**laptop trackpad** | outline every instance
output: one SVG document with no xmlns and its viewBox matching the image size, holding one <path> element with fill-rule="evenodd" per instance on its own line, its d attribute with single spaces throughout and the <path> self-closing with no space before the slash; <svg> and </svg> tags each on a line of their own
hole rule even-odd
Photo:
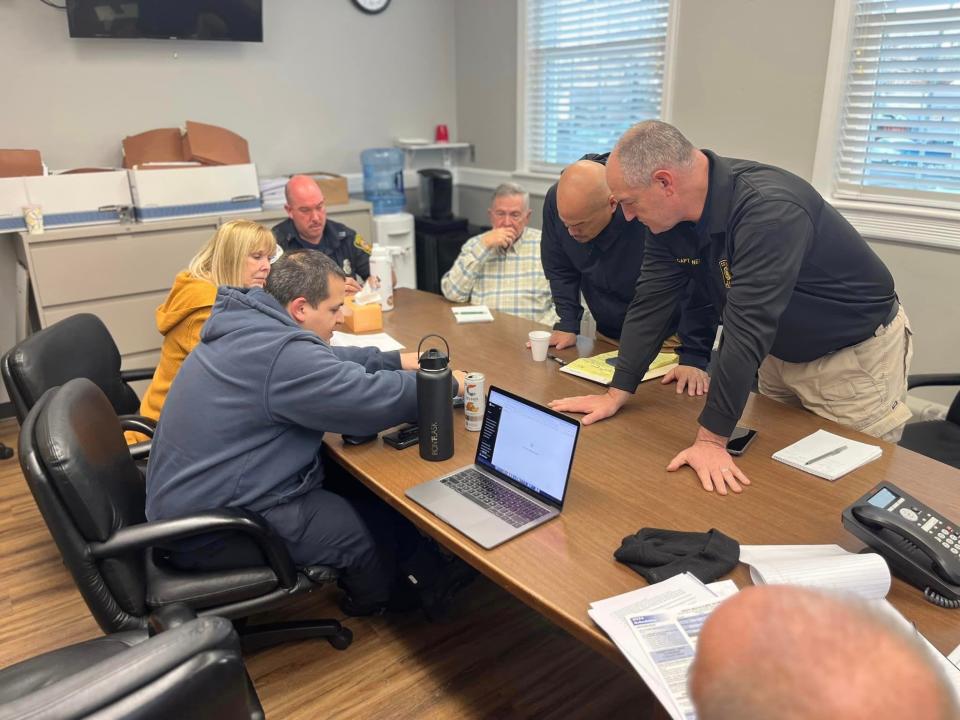
<svg viewBox="0 0 960 720">
<path fill-rule="evenodd" d="M 487 510 L 447 487 L 439 481 L 432 481 L 414 487 L 407 491 L 407 495 L 424 506 L 443 520 L 455 526 L 465 529 L 481 524 L 493 522 L 497 523 L 499 519 Z"/>
</svg>

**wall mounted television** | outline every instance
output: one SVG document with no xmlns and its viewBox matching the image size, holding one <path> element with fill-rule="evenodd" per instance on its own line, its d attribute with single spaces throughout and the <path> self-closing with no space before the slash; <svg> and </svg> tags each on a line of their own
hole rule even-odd
<svg viewBox="0 0 960 720">
<path fill-rule="evenodd" d="M 66 0 L 69 33 L 71 38 L 138 38 L 263 42 L 262 0 Z"/>
</svg>

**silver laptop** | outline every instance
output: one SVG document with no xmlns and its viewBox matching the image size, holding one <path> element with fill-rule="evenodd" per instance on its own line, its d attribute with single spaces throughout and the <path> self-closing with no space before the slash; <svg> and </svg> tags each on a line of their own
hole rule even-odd
<svg viewBox="0 0 960 720">
<path fill-rule="evenodd" d="M 486 549 L 494 547 L 557 516 L 562 510 L 580 427 L 578 421 L 496 387 L 490 387 L 474 464 L 406 490 L 406 495 Z"/>
</svg>

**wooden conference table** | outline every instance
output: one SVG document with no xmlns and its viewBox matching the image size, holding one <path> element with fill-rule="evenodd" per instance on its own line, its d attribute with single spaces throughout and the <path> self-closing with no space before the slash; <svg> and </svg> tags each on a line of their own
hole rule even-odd
<svg viewBox="0 0 960 720">
<path fill-rule="evenodd" d="M 642 384 L 633 399 L 613 418 L 582 428 L 564 508 L 561 516 L 488 552 L 404 496 L 405 489 L 473 462 L 478 433 L 466 431 L 462 411 L 454 411 L 455 454 L 444 463 L 421 460 L 416 446 L 398 451 L 378 440 L 359 446 L 345 446 L 336 434 L 326 441 L 335 458 L 421 529 L 506 590 L 600 652 L 622 662 L 620 652 L 586 614 L 590 602 L 643 586 L 644 578 L 612 558 L 623 537 L 646 526 L 700 532 L 715 527 L 743 544 L 836 544 L 855 552 L 864 546 L 841 526 L 841 511 L 880 481 L 889 480 L 954 520 L 960 519 L 960 471 L 885 442 L 881 458 L 832 483 L 771 460 L 774 452 L 821 427 L 855 439 L 878 442 L 818 417 L 753 394 L 741 421 L 760 433 L 738 464 L 753 482 L 741 495 L 720 496 L 703 490 L 692 469 L 666 473 L 666 464 L 692 441 L 704 399 L 676 395 L 675 388 L 652 381 Z M 457 325 L 444 298 L 416 290 L 397 290 L 395 311 L 384 314 L 384 329 L 413 352 L 423 334 L 438 333 L 450 343 L 452 368 L 484 372 L 487 390 L 492 384 L 544 404 L 555 398 L 600 392 L 601 386 L 560 372 L 556 361 L 534 362 L 525 346 L 527 332 L 538 327 L 529 321 L 495 312 L 496 322 Z M 960 611 L 940 609 L 925 601 L 920 591 L 895 578 L 888 599 L 943 653 L 960 644 Z M 730 576 L 741 588 L 750 584 L 748 569 L 741 563 Z M 568 360 L 577 357 L 576 348 L 557 353 Z M 598 342 L 590 354 L 612 349 Z"/>
</svg>

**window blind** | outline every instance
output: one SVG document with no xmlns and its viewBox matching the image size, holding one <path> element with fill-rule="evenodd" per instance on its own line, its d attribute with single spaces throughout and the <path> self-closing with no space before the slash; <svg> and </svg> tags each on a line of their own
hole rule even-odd
<svg viewBox="0 0 960 720">
<path fill-rule="evenodd" d="M 834 167 L 836 196 L 873 200 L 899 197 L 932 205 L 953 205 L 960 200 L 960 2 L 936 3 L 927 0 L 858 0 L 854 6 L 849 63 L 840 124 L 839 149 Z"/>
<path fill-rule="evenodd" d="M 605 152 L 611 149 L 623 131 L 636 122 L 661 116 L 666 43 L 670 0 L 527 0 L 526 35 L 525 144 L 528 168 L 533 171 L 552 172 L 590 152 Z"/>
</svg>

